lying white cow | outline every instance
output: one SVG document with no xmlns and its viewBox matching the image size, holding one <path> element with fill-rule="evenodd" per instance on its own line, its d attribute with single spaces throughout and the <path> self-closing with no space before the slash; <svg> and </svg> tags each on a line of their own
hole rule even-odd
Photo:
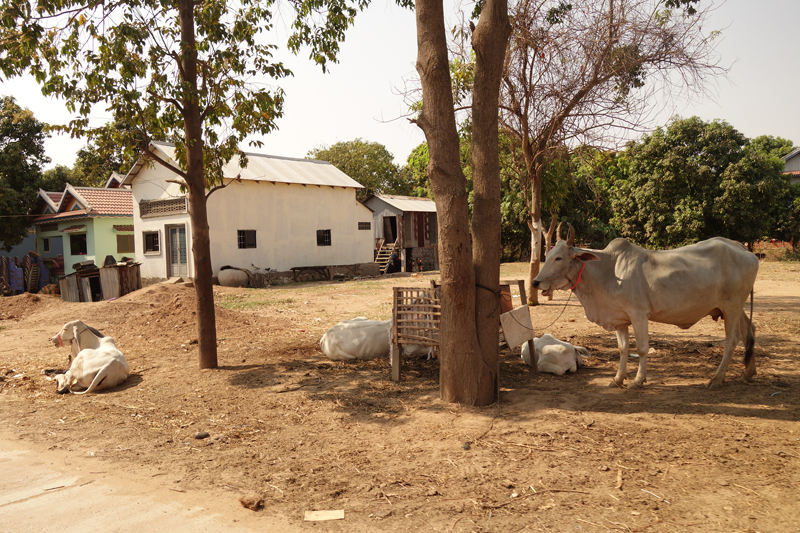
<svg viewBox="0 0 800 533">
<path fill-rule="evenodd" d="M 84 394 L 89 392 L 113 387 L 123 382 L 130 372 L 130 367 L 124 356 L 118 349 L 112 337 L 104 336 L 98 331 L 79 320 L 75 320 L 67 323 L 57 335 L 50 339 L 57 346 L 62 346 L 65 341 L 72 343 L 72 351 L 75 356 L 68 371 L 64 374 L 56 375 L 57 393 L 63 393 Z"/>
<path fill-rule="evenodd" d="M 97 349 L 101 338 L 105 337 L 101 332 L 79 320 L 75 320 L 65 324 L 61 331 L 55 336 L 50 339 L 57 347 L 63 346 L 65 340 L 71 344 L 71 352 L 69 358 L 70 364 L 82 349 L 89 348 Z"/>
<path fill-rule="evenodd" d="M 327 357 L 334 360 L 365 360 L 383 357 L 388 357 L 390 345 L 390 321 L 380 321 L 372 320 L 362 317 L 343 321 L 334 326 L 325 333 L 320 340 L 320 347 Z"/>
<path fill-rule="evenodd" d="M 590 357 L 589 349 L 559 340 L 550 334 L 546 334 L 541 337 L 534 338 L 534 347 L 538 358 L 537 367 L 539 372 L 553 373 L 560 376 L 568 371 L 574 373 L 578 367 L 583 366 L 583 357 Z M 522 358 L 528 366 L 533 366 L 531 355 L 526 341 L 522 348 Z"/>
<path fill-rule="evenodd" d="M 320 340 L 320 347 L 327 357 L 334 360 L 368 360 L 388 356 L 390 351 L 391 335 L 391 321 L 382 321 L 370 320 L 363 317 L 357 317 L 339 323 L 326 332 Z M 432 356 L 433 352 L 432 347 L 420 345 L 402 345 L 403 353 L 407 355 L 427 355 L 429 360 Z"/>
</svg>

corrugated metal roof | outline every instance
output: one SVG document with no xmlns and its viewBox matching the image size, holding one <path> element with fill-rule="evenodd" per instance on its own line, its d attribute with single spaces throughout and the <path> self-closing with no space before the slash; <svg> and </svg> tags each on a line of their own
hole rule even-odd
<svg viewBox="0 0 800 533">
<path fill-rule="evenodd" d="M 246 152 L 248 163 L 246 168 L 241 168 L 238 158 L 233 159 L 223 167 L 223 178 L 279 183 L 353 188 L 359 189 L 364 187 L 328 162 L 308 159 L 299 159 Z M 174 160 L 175 150 L 172 144 L 160 142 L 151 143 Z"/>
<path fill-rule="evenodd" d="M 434 201 L 427 198 L 412 197 L 395 195 L 375 194 L 374 196 L 384 201 L 393 207 L 405 212 L 436 212 L 436 205 Z"/>
</svg>

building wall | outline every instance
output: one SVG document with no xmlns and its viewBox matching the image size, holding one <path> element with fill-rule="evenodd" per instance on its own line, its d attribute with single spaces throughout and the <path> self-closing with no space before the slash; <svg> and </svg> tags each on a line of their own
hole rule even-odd
<svg viewBox="0 0 800 533">
<path fill-rule="evenodd" d="M 45 232 L 41 230 L 42 225 L 37 223 L 36 252 L 44 258 L 56 257 L 60 252 L 64 256 L 64 275 L 69 274 L 75 271 L 72 265 L 92 259 L 98 267 L 102 266 L 106 256 L 112 254 L 118 261 L 124 256 L 132 256 L 133 254 L 117 253 L 117 243 L 116 236 L 122 234 L 130 235 L 132 232 L 118 232 L 113 229 L 114 225 L 131 224 L 131 219 L 126 217 L 112 218 L 95 218 L 75 219 L 57 222 L 59 230 Z M 78 233 L 86 235 L 87 245 L 87 254 L 73 254 L 70 242 L 70 234 L 60 232 L 65 228 L 81 224 L 86 228 Z M 61 238 L 61 248 L 51 245 L 51 252 L 44 252 L 44 238 L 56 239 Z"/>
<path fill-rule="evenodd" d="M 373 239 L 385 239 L 383 221 L 384 217 L 394 217 L 398 215 L 402 215 L 402 212 L 391 206 L 382 200 L 374 196 L 367 200 L 365 205 L 372 210 Z"/>
<path fill-rule="evenodd" d="M 194 277 L 194 264 L 191 252 L 191 230 L 188 213 L 172 214 L 160 216 L 147 216 L 142 219 L 139 204 L 143 201 L 162 200 L 183 197 L 179 184 L 165 181 L 176 179 L 176 175 L 165 168 L 156 164 L 142 169 L 137 177 L 133 180 L 132 191 L 134 207 L 134 216 L 133 220 L 135 231 L 134 241 L 136 262 L 140 263 L 140 271 L 142 279 L 158 278 L 163 279 L 168 277 L 168 270 L 169 254 L 167 246 L 168 227 L 185 225 L 187 242 L 188 277 Z M 157 232 L 159 236 L 159 251 L 145 253 L 145 234 L 149 232 Z"/>
<path fill-rule="evenodd" d="M 355 190 L 349 188 L 246 181 L 233 183 L 211 195 L 208 202 L 212 264 L 215 275 L 221 266 L 228 265 L 251 269 L 253 264 L 260 268 L 286 271 L 293 267 L 354 264 L 372 262 L 374 245 L 372 227 L 368 230 L 358 230 L 358 222 L 372 222 L 372 212 L 356 200 Z M 238 249 L 238 230 L 256 230 L 256 248 Z M 317 230 L 331 230 L 331 246 L 317 246 Z"/>
<path fill-rule="evenodd" d="M 347 188 L 246 181 L 229 182 L 227 187 L 214 192 L 208 199 L 212 268 L 215 276 L 224 265 L 252 269 L 253 264 L 260 268 L 286 271 L 293 267 L 339 265 L 373 262 L 373 230 L 358 230 L 358 222 L 372 222 L 371 211 L 356 201 L 355 190 Z M 187 230 L 189 276 L 194 277 L 194 265 L 191 250 L 191 228 L 188 214 L 141 217 L 139 203 L 144 200 L 160 200 L 182 196 L 178 184 L 168 184 L 164 181 L 175 177 L 167 170 L 157 166 L 144 168 L 133 181 L 134 216 L 136 259 L 140 264 L 142 279 L 167 277 L 168 254 L 166 238 L 168 226 L 184 224 Z M 144 233 L 148 231 L 158 231 L 161 246 L 158 253 L 144 254 Z M 256 248 L 238 248 L 238 230 L 256 230 Z M 317 246 L 317 230 L 331 230 L 331 246 Z"/>
<path fill-rule="evenodd" d="M 795 171 L 800 171 L 800 152 L 789 159 L 785 161 L 785 166 L 784 171 L 788 172 Z"/>
<path fill-rule="evenodd" d="M 29 232 L 20 244 L 14 247 L 8 253 L 0 248 L 0 256 L 9 257 L 13 258 L 18 257 L 22 258 L 25 255 L 30 251 L 35 251 L 35 232 Z M 1 241 L 0 245 L 2 245 Z"/>
</svg>

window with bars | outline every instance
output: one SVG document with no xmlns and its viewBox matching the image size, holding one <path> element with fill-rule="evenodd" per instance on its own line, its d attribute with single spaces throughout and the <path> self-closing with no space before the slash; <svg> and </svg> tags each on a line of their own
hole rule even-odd
<svg viewBox="0 0 800 533">
<path fill-rule="evenodd" d="M 370 230 L 371 228 L 371 222 L 367 221 L 368 222 L 358 222 L 358 230 Z"/>
<path fill-rule="evenodd" d="M 331 229 L 325 229 L 323 230 L 317 230 L 317 246 L 331 246 Z"/>
<path fill-rule="evenodd" d="M 252 248 L 256 248 L 256 230 L 238 230 L 237 233 L 238 248 L 241 249 Z"/>
<path fill-rule="evenodd" d="M 143 218 L 148 217 L 163 216 L 175 214 L 186 213 L 186 198 L 183 197 L 162 200 L 144 201 L 139 202 L 140 216 Z"/>
<path fill-rule="evenodd" d="M 156 254 L 160 253 L 160 240 L 158 230 L 153 232 L 143 232 L 144 244 L 144 254 Z"/>
</svg>

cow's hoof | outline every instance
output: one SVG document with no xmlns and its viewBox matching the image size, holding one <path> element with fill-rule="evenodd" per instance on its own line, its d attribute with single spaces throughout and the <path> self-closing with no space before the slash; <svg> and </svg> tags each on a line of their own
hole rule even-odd
<svg viewBox="0 0 800 533">
<path fill-rule="evenodd" d="M 635 381 L 634 381 L 629 384 L 628 389 L 631 390 L 638 390 L 643 388 L 643 384 Z"/>
<path fill-rule="evenodd" d="M 717 390 L 721 388 L 722 386 L 722 384 L 720 383 L 716 383 L 712 381 L 708 383 L 707 388 L 711 390 Z"/>
<path fill-rule="evenodd" d="M 609 388 L 624 388 L 622 383 L 619 383 L 615 380 L 613 378 L 609 384 Z"/>
</svg>

